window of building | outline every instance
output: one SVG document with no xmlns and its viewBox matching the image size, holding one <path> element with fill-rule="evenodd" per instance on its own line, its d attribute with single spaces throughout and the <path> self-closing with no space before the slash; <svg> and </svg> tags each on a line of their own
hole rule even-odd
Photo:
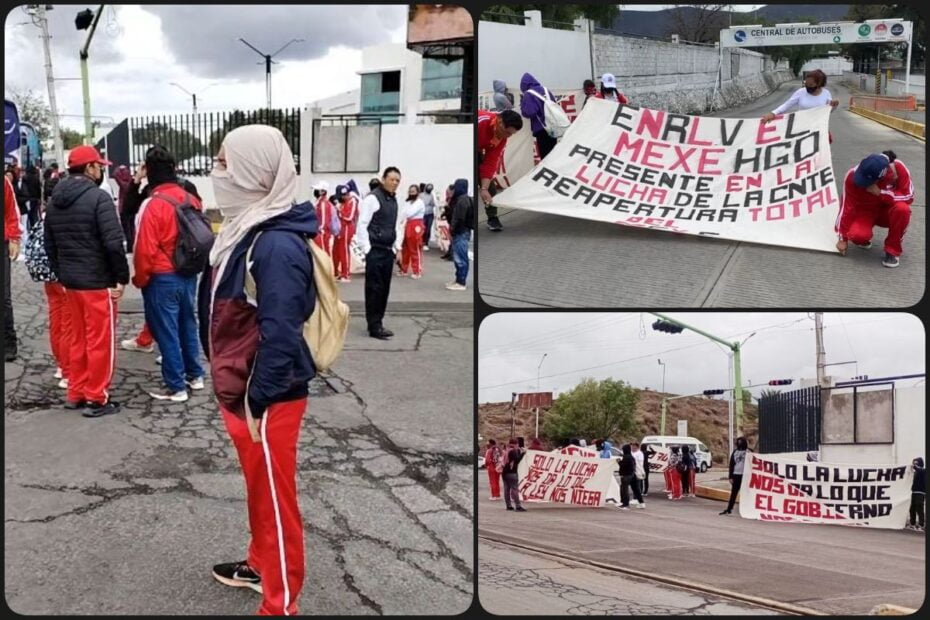
<svg viewBox="0 0 930 620">
<path fill-rule="evenodd" d="M 462 95 L 462 83 L 464 62 L 462 58 L 449 61 L 435 58 L 427 58 L 423 59 L 422 74 L 421 100 L 459 99 Z"/>
<path fill-rule="evenodd" d="M 361 84 L 361 110 L 362 114 L 396 113 L 400 112 L 400 71 L 389 71 L 385 72 L 363 74 Z M 385 117 L 382 122 L 396 122 L 396 117 Z"/>
</svg>

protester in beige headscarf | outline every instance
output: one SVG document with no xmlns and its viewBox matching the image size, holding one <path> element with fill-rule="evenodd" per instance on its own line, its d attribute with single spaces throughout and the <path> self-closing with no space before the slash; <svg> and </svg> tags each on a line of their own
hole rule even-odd
<svg viewBox="0 0 930 620">
<path fill-rule="evenodd" d="M 252 125 L 232 130 L 224 140 L 212 175 L 216 202 L 225 218 L 210 255 L 212 268 L 202 279 L 200 304 L 201 336 L 210 361 L 214 390 L 228 431 L 236 447 L 246 482 L 251 539 L 246 560 L 213 566 L 213 577 L 226 585 L 251 588 L 263 594 L 260 615 L 295 615 L 304 576 L 303 527 L 298 505 L 296 479 L 297 439 L 308 396 L 307 382 L 315 375 L 314 361 L 302 335 L 303 325 L 314 309 L 313 267 L 306 240 L 317 235 L 317 219 L 311 202 L 296 204 L 297 178 L 292 153 L 280 131 L 269 126 Z M 246 268 L 255 280 L 255 298 L 247 297 L 244 291 Z"/>
</svg>

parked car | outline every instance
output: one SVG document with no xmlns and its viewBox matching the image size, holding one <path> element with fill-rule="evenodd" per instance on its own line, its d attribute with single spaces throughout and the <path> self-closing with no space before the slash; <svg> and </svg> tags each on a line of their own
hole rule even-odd
<svg viewBox="0 0 930 620">
<path fill-rule="evenodd" d="M 708 447 L 697 439 L 693 437 L 679 436 L 647 436 L 642 439 L 641 444 L 648 444 L 654 446 L 668 447 L 675 446 L 688 446 L 690 451 L 694 454 L 699 471 L 704 474 L 712 465 L 712 455 Z"/>
</svg>

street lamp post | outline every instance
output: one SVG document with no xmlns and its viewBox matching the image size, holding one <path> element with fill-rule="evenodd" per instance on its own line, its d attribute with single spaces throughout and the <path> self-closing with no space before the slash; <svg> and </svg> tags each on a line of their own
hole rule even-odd
<svg viewBox="0 0 930 620">
<path fill-rule="evenodd" d="M 93 144 L 93 129 L 91 117 L 91 109 L 89 89 L 89 71 L 88 66 L 89 50 L 89 46 L 91 42 L 105 5 L 100 5 L 90 24 L 86 23 L 86 13 L 79 14 L 76 24 L 76 28 L 80 30 L 89 27 L 89 31 L 84 45 L 80 50 L 80 58 L 85 130 L 84 144 Z"/>
<path fill-rule="evenodd" d="M 271 65 L 275 64 L 272 59 L 293 43 L 298 42 L 303 42 L 303 39 L 293 39 L 287 43 L 278 50 L 272 54 L 266 54 L 262 52 L 243 38 L 238 38 L 241 42 L 261 56 L 263 57 L 266 71 L 266 93 L 267 107 L 270 111 L 272 107 L 271 72 Z"/>
<path fill-rule="evenodd" d="M 541 366 L 544 360 L 547 356 L 547 353 L 544 353 L 541 359 L 537 369 L 537 385 L 536 390 L 538 394 L 540 388 L 539 379 Z M 539 407 L 537 404 L 535 414 L 535 437 L 538 438 L 539 414 Z"/>
<path fill-rule="evenodd" d="M 175 82 L 170 82 L 169 84 L 174 86 L 181 90 L 187 94 L 192 97 L 192 106 L 193 114 L 196 116 L 198 112 L 197 103 L 197 94 L 190 91 L 185 88 L 179 84 Z M 213 83 L 204 88 L 201 92 L 202 93 L 219 83 Z"/>
<path fill-rule="evenodd" d="M 660 360 L 662 359 L 658 359 L 658 364 L 662 366 L 662 392 L 664 395 L 665 391 L 665 383 L 666 365 Z"/>
</svg>

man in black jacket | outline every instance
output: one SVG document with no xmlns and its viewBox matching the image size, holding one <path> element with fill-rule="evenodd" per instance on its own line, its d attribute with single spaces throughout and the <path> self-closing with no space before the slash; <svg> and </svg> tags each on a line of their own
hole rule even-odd
<svg viewBox="0 0 930 620">
<path fill-rule="evenodd" d="M 48 206 L 45 222 L 45 241 L 50 266 L 66 289 L 72 320 L 69 379 L 66 409 L 84 409 L 84 417 L 97 417 L 119 411 L 119 404 L 110 400 L 108 392 L 115 367 L 115 330 L 118 302 L 129 279 L 129 269 L 124 250 L 124 238 L 114 201 L 99 186 L 103 181 L 104 166 L 110 165 L 93 147 L 84 145 L 71 150 L 68 161 L 69 176 L 57 184 Z"/>
<path fill-rule="evenodd" d="M 457 179 L 453 186 L 452 201 L 452 209 L 450 225 L 450 233 L 452 237 L 451 249 L 455 270 L 455 280 L 446 285 L 447 290 L 465 291 L 469 266 L 468 249 L 473 227 L 474 214 L 472 197 L 468 194 L 468 181 L 464 179 Z"/>
</svg>

